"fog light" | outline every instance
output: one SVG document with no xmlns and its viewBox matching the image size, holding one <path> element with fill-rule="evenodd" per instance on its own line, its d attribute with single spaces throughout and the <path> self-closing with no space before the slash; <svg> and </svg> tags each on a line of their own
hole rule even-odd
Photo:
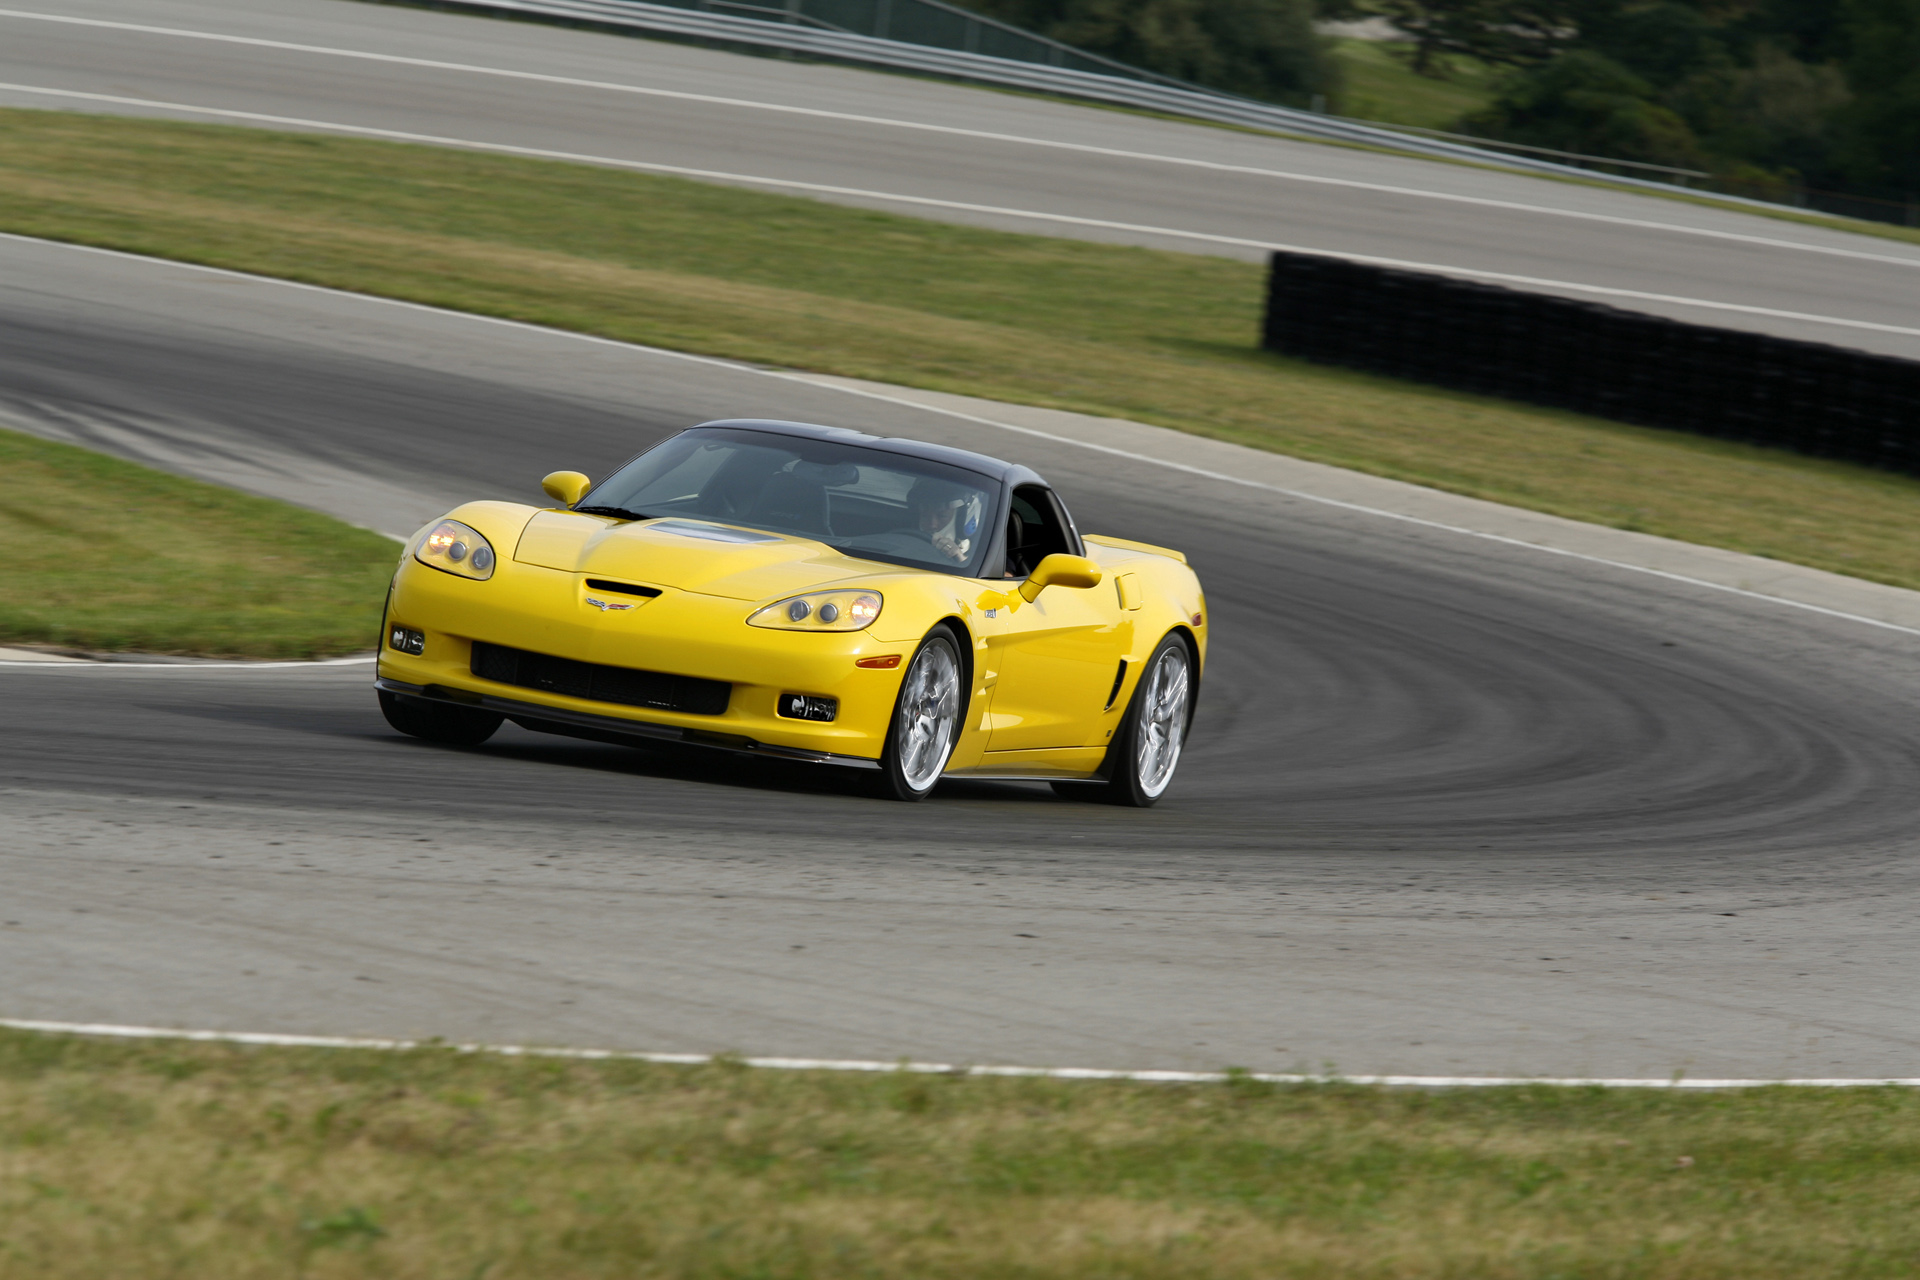
<svg viewBox="0 0 1920 1280">
<path fill-rule="evenodd" d="M 424 633 L 397 625 L 390 628 L 389 643 L 393 649 L 412 655 L 421 655 L 424 649 Z"/>
<path fill-rule="evenodd" d="M 782 717 L 824 722 L 831 722 L 837 717 L 837 702 L 836 698 L 790 693 L 783 693 L 777 701 L 778 714 Z"/>
</svg>

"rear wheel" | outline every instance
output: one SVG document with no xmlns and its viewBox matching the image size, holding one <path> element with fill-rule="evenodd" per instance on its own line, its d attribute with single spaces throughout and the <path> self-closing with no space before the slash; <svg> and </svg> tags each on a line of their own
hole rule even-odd
<svg viewBox="0 0 1920 1280">
<path fill-rule="evenodd" d="M 881 761 L 881 792 L 886 798 L 917 802 L 931 792 L 943 773 L 958 736 L 965 700 L 958 643 L 952 631 L 943 625 L 930 632 L 913 657 L 901 685 Z"/>
<path fill-rule="evenodd" d="M 383 689 L 377 691 L 380 708 L 389 725 L 405 734 L 444 745 L 474 746 L 484 742 L 494 734 L 504 720 L 502 715 L 473 708 L 400 696 Z"/>
<path fill-rule="evenodd" d="M 1148 807 L 1156 803 L 1170 786 L 1179 760 L 1192 704 L 1192 665 L 1189 650 L 1178 635 L 1165 636 L 1147 663 L 1106 758 L 1106 782 L 1055 782 L 1052 789 L 1065 798 L 1099 800 L 1128 807 Z"/>
</svg>

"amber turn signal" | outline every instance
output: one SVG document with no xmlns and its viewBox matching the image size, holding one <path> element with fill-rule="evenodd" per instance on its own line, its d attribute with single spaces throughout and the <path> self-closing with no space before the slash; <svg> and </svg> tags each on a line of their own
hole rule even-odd
<svg viewBox="0 0 1920 1280">
<path fill-rule="evenodd" d="M 860 668 L 875 669 L 890 669 L 897 668 L 901 662 L 901 654 L 891 654 L 882 656 L 868 657 L 856 659 L 855 665 Z"/>
</svg>

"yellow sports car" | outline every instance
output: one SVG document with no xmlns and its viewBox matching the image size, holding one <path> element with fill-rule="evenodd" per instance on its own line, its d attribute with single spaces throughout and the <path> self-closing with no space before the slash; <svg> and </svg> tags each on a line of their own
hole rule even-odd
<svg viewBox="0 0 1920 1280">
<path fill-rule="evenodd" d="M 394 729 L 434 742 L 476 746 L 508 719 L 527 729 L 618 743 L 661 740 L 872 771 L 882 795 L 918 801 L 943 777 L 1050 780 L 1062 794 L 1146 807 L 1166 793 L 1179 760 L 1205 659 L 1208 619 L 1199 582 L 1179 552 L 1121 539 L 1080 535 L 1053 489 L 1028 468 L 952 448 L 800 423 L 733 419 L 690 428 L 646 452 L 597 485 L 578 472 L 555 472 L 542 482 L 556 508 L 484 500 L 460 506 L 413 537 L 390 586 L 376 681 L 381 709 Z"/>
</svg>

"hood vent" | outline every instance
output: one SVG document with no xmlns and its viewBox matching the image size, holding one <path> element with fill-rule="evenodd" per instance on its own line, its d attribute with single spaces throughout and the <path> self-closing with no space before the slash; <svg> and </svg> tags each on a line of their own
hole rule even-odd
<svg viewBox="0 0 1920 1280">
<path fill-rule="evenodd" d="M 589 589 L 649 598 L 659 597 L 663 592 L 657 588 L 596 578 L 587 578 L 584 585 Z"/>
</svg>

